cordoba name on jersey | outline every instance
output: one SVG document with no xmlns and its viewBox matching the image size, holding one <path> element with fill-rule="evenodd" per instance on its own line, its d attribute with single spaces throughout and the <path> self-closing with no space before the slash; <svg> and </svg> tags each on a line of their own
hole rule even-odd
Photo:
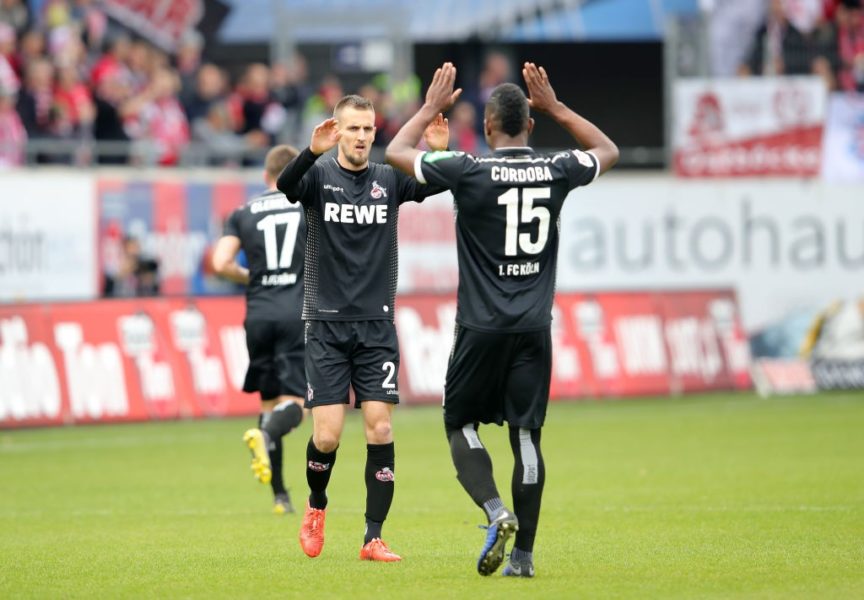
<svg viewBox="0 0 864 600">
<path fill-rule="evenodd" d="M 516 168 L 507 166 L 496 166 L 491 166 L 490 175 L 492 180 L 504 182 L 519 183 L 546 181 L 552 181 L 553 177 L 551 171 L 548 166 L 533 165 L 520 168 Z"/>
<path fill-rule="evenodd" d="M 518 263 L 511 263 L 499 265 L 499 276 L 503 277 L 512 276 L 524 276 L 536 274 L 540 272 L 540 263 L 535 261 L 536 262 Z"/>
</svg>

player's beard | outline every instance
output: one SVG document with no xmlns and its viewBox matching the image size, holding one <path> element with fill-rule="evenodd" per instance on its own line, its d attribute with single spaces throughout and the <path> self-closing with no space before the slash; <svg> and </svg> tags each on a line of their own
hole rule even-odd
<svg viewBox="0 0 864 600">
<path fill-rule="evenodd" d="M 345 152 L 344 155 L 347 161 L 353 166 L 359 168 L 365 167 L 368 162 L 368 153 L 364 151 L 362 155 L 357 153 L 355 150 L 351 152 Z"/>
</svg>

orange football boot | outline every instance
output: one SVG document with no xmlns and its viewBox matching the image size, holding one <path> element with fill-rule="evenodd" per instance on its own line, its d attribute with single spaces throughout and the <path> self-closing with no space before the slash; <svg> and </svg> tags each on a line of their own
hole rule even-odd
<svg viewBox="0 0 864 600">
<path fill-rule="evenodd" d="M 300 544 L 305 554 L 310 557 L 317 557 L 321 553 L 324 543 L 324 527 L 325 523 L 326 509 L 316 509 L 311 507 L 307 499 L 306 510 L 303 518 L 299 536 Z"/>
<path fill-rule="evenodd" d="M 359 556 L 361 560 L 367 560 L 385 562 L 397 562 L 402 560 L 401 556 L 394 553 L 390 550 L 384 541 L 379 538 L 374 538 L 362 547 Z"/>
</svg>

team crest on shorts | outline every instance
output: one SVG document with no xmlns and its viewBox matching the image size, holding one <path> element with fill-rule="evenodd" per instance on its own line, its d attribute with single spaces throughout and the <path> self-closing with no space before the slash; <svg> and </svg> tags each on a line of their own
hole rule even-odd
<svg viewBox="0 0 864 600">
<path fill-rule="evenodd" d="M 381 197 L 387 198 L 387 190 L 376 181 L 372 181 L 372 189 L 370 193 L 371 197 L 377 200 L 383 198 Z"/>
<path fill-rule="evenodd" d="M 380 481 L 385 482 L 393 482 L 395 478 L 394 472 L 388 467 L 385 467 L 375 473 L 375 477 Z"/>
</svg>

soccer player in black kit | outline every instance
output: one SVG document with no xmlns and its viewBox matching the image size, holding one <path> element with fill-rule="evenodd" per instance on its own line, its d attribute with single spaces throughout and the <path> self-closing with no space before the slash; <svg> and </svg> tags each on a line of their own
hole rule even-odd
<svg viewBox="0 0 864 600">
<path fill-rule="evenodd" d="M 366 491 L 366 527 L 360 559 L 390 562 L 401 560 L 381 539 L 381 528 L 393 501 L 395 457 L 390 413 L 399 399 L 398 385 L 399 347 L 393 318 L 398 267 L 397 244 L 397 221 L 399 206 L 406 201 L 420 201 L 444 188 L 423 185 L 388 166 L 368 161 L 375 134 L 375 110 L 369 101 L 353 94 L 338 101 L 333 116 L 314 128 L 310 145 L 278 176 L 278 189 L 303 203 L 308 226 L 303 317 L 306 321 L 306 407 L 312 411 L 313 433 L 307 447 L 307 481 L 311 490 L 299 536 L 302 549 L 311 558 L 319 555 L 323 547 L 327 490 L 343 428 L 350 385 L 354 390 L 356 403 L 362 410 L 367 448 L 365 472 Z M 429 148 L 446 149 L 449 133 L 442 118 L 424 128 Z M 336 156 L 320 156 L 336 146 Z"/>
<path fill-rule="evenodd" d="M 264 178 L 268 189 L 231 213 L 225 225 L 223 235 L 216 244 L 211 259 L 215 271 L 227 279 L 246 285 L 246 314 L 244 325 L 250 362 L 242 389 L 246 392 L 260 392 L 261 411 L 257 428 L 249 429 L 242 438 L 252 452 L 252 470 L 260 482 L 270 483 L 274 496 L 274 513 L 294 512 L 283 478 L 282 437 L 300 424 L 303 418 L 302 400 L 305 390 L 303 324 L 301 318 L 303 291 L 305 220 L 302 208 L 298 203 L 289 201 L 276 188 L 276 179 L 283 169 L 299 152 L 294 148 L 281 144 L 271 149 L 266 156 Z M 248 269 L 236 263 L 236 256 L 241 249 L 246 253 Z"/>
<path fill-rule="evenodd" d="M 458 479 L 475 503 L 485 511 L 490 526 L 477 565 L 480 575 L 491 575 L 503 562 L 508 539 L 515 533 L 515 542 L 503 575 L 534 577 L 533 551 L 545 476 L 540 440 L 548 403 L 552 355 L 550 331 L 558 247 L 558 225 L 561 206 L 572 189 L 590 183 L 618 161 L 618 148 L 602 131 L 558 101 L 544 68 L 526 62 L 522 71 L 530 100 L 517 85 L 506 83 L 497 87 L 485 105 L 484 130 L 491 154 L 479 158 L 460 152 L 420 152 L 414 148 L 424 128 L 453 103 L 461 90 L 454 91 L 455 68 L 448 62 L 436 71 L 421 110 L 406 123 L 387 148 L 386 161 L 424 183 L 444 185 L 453 191 L 455 205 L 459 275 L 457 298 L 457 329 L 445 382 L 444 423 Z M 504 505 L 494 480 L 491 457 L 479 439 L 478 424 L 507 421 L 514 463 L 511 485 L 514 512 Z M 528 108 L 548 114 L 584 148 L 540 154 L 527 145 L 534 124 Z"/>
</svg>

